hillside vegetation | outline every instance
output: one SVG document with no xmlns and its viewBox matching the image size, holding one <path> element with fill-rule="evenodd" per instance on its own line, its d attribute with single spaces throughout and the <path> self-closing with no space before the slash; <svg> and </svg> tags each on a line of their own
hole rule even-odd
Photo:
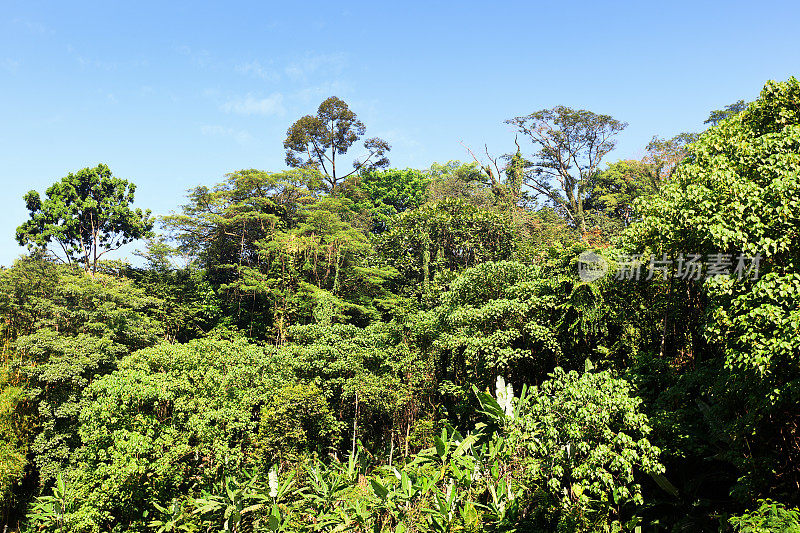
<svg viewBox="0 0 800 533">
<path fill-rule="evenodd" d="M 652 141 L 642 161 L 613 161 L 614 136 L 626 126 L 611 117 L 559 107 L 508 120 L 519 133 L 517 149 L 502 157 L 433 165 L 427 170 L 389 169 L 389 143 L 367 138 L 354 165 L 342 171 L 341 160 L 366 129 L 342 100 L 332 98 L 288 128 L 286 171 L 231 171 L 220 184 L 194 187 L 179 210 L 158 220 L 133 206 L 135 187 L 103 165 L 69 174 L 46 192 L 25 195 L 30 217 L 17 230 L 17 240 L 31 251 L 0 272 L 0 515 L 11 532 L 413 532 L 800 531 L 800 148 L 800 81 L 767 82 L 757 100 L 713 112 L 707 131 Z M 137 266 L 105 258 L 103 253 L 145 237 Z"/>
</svg>

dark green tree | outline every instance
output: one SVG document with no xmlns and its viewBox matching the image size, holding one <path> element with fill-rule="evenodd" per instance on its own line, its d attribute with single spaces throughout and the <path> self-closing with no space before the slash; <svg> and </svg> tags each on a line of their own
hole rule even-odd
<svg viewBox="0 0 800 533">
<path fill-rule="evenodd" d="M 96 272 L 98 259 L 104 255 L 136 239 L 148 236 L 153 227 L 150 212 L 131 208 L 134 198 L 135 185 L 123 179 L 114 177 L 108 166 L 101 164 L 94 168 L 84 168 L 75 173 L 71 173 L 47 189 L 44 202 L 37 191 L 29 191 L 24 198 L 31 217 L 17 229 L 16 238 L 19 244 L 31 247 L 45 248 L 53 242 L 57 243 L 64 255 L 63 261 L 81 263 L 87 271 Z"/>
<path fill-rule="evenodd" d="M 286 163 L 289 167 L 318 169 L 324 176 L 324 181 L 330 193 L 345 179 L 356 172 L 386 167 L 390 163 L 385 153 L 391 150 L 390 146 L 385 140 L 375 137 L 366 139 L 363 144 L 367 152 L 353 162 L 353 168 L 350 172 L 337 171 L 337 156 L 344 156 L 355 142 L 365 135 L 366 127 L 344 101 L 336 97 L 330 97 L 321 103 L 316 115 L 307 115 L 299 119 L 288 129 L 284 145 L 286 152 Z"/>
<path fill-rule="evenodd" d="M 724 120 L 704 133 L 689 149 L 691 156 L 661 193 L 641 203 L 642 220 L 627 231 L 633 251 L 674 256 L 680 252 L 702 254 L 709 265 L 721 258 L 722 272 L 701 282 L 676 280 L 671 292 L 671 312 L 665 322 L 666 341 L 662 356 L 680 362 L 675 385 L 653 403 L 671 436 L 692 429 L 692 441 L 683 446 L 670 441 L 670 455 L 680 458 L 679 465 L 707 464 L 711 458 L 727 462 L 729 486 L 723 489 L 744 500 L 767 494 L 795 505 L 798 501 L 797 487 L 800 482 L 800 456 L 795 429 L 800 422 L 797 406 L 800 401 L 800 312 L 797 304 L 800 297 L 800 181 L 797 170 L 800 141 L 800 82 L 793 77 L 785 82 L 767 82 L 758 99 L 733 120 Z M 689 401 L 678 408 L 689 396 L 701 401 Z M 696 432 L 698 421 L 705 434 Z M 718 472 L 725 472 L 725 465 L 716 467 Z M 700 482 L 696 476 L 687 485 Z"/>
<path fill-rule="evenodd" d="M 721 110 L 715 110 L 710 113 L 708 119 L 704 121 L 704 124 L 710 124 L 711 127 L 716 126 L 725 119 L 739 114 L 747 107 L 748 103 L 741 99 L 726 106 Z"/>
<path fill-rule="evenodd" d="M 437 273 L 446 276 L 482 262 L 509 259 L 514 251 L 514 229 L 508 216 L 492 210 L 479 208 L 457 199 L 447 199 L 437 203 L 428 203 L 418 209 L 405 211 L 394 219 L 392 229 L 380 235 L 376 247 L 388 264 L 399 271 L 400 276 L 395 285 L 395 290 L 401 294 L 429 300 L 433 295 L 433 282 Z"/>
<path fill-rule="evenodd" d="M 197 258 L 207 271 L 206 278 L 221 297 L 222 308 L 233 324 L 248 331 L 251 336 L 272 338 L 280 343 L 289 324 L 309 322 L 316 299 L 336 301 L 336 308 L 343 311 L 344 297 L 348 314 L 367 322 L 374 313 L 372 298 L 383 291 L 380 287 L 390 272 L 369 267 L 364 260 L 373 254 L 367 237 L 368 215 L 360 212 L 346 193 L 336 197 L 319 195 L 319 173 L 296 168 L 276 174 L 251 169 L 228 174 L 225 182 L 212 188 L 198 187 L 190 193 L 189 203 L 177 214 L 163 218 L 165 225 L 174 232 L 182 250 Z"/>
</svg>

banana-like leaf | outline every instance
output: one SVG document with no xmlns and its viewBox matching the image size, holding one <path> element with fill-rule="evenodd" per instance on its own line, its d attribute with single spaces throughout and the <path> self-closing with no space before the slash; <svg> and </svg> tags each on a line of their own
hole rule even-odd
<svg viewBox="0 0 800 533">
<path fill-rule="evenodd" d="M 372 488 L 374 492 L 378 497 L 382 499 L 386 499 L 387 495 L 389 494 L 389 490 L 382 484 L 375 479 L 371 479 L 370 482 Z"/>
<path fill-rule="evenodd" d="M 679 496 L 679 491 L 663 474 L 654 472 L 650 472 L 649 474 L 659 487 L 672 496 L 678 498 Z"/>
</svg>

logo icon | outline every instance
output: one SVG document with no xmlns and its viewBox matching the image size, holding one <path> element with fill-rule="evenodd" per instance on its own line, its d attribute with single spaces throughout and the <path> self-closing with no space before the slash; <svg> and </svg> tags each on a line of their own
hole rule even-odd
<svg viewBox="0 0 800 533">
<path fill-rule="evenodd" d="M 601 278 L 607 274 L 608 270 L 608 263 L 603 257 L 592 251 L 587 250 L 581 253 L 577 258 L 578 264 L 578 274 L 581 281 L 588 282 L 594 281 Z"/>
</svg>

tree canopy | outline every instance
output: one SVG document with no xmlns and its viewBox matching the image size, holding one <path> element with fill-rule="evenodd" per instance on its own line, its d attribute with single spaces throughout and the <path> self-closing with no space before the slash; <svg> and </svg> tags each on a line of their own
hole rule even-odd
<svg viewBox="0 0 800 533">
<path fill-rule="evenodd" d="M 535 193 L 543 196 L 561 209 L 582 234 L 587 232 L 584 204 L 591 176 L 598 170 L 603 159 L 615 146 L 615 136 L 628 125 L 607 115 L 601 115 L 585 110 L 576 110 L 561 105 L 505 121 L 531 141 L 537 150 L 527 166 L 526 183 Z"/>
<path fill-rule="evenodd" d="M 96 167 L 82 169 L 75 173 L 71 173 L 47 189 L 44 201 L 37 191 L 30 191 L 24 198 L 30 216 L 29 220 L 17 228 L 16 238 L 19 244 L 44 248 L 54 241 L 66 262 L 79 262 L 88 270 L 96 271 L 98 260 L 107 253 L 117 249 L 130 242 L 147 236 L 154 225 L 149 212 L 131 208 L 134 198 L 135 186 L 127 181 L 113 176 L 108 166 L 101 164 Z"/>
<path fill-rule="evenodd" d="M 386 154 L 392 148 L 386 141 L 377 137 L 368 138 L 362 143 L 366 153 L 354 159 L 351 170 L 342 170 L 341 159 L 337 170 L 337 156 L 344 156 L 352 146 L 364 136 L 366 127 L 344 101 L 336 97 L 331 97 L 321 102 L 316 115 L 304 115 L 289 127 L 284 144 L 286 151 L 286 164 L 291 167 L 316 169 L 323 174 L 326 188 L 331 192 L 347 177 L 362 170 L 372 170 L 386 167 L 390 164 Z"/>
<path fill-rule="evenodd" d="M 17 233 L 32 250 L 0 273 L 0 515 L 10 531 L 63 533 L 280 532 L 434 533 L 520 531 L 591 533 L 651 531 L 797 531 L 800 527 L 798 428 L 800 420 L 800 81 L 767 82 L 756 101 L 730 110 L 703 133 L 653 138 L 636 159 L 613 160 L 608 156 L 624 123 L 586 110 L 555 107 L 508 121 L 535 146 L 532 157 L 510 138 L 508 155 L 432 164 L 428 169 L 372 168 L 384 154 L 368 154 L 347 174 L 332 164 L 364 134 L 364 127 L 342 101 L 334 98 L 290 128 L 289 170 L 239 169 L 189 191 L 183 207 L 159 219 L 161 233 L 152 232 L 149 212 L 132 209 L 134 185 L 112 177 L 106 166 L 83 170 L 53 185 L 43 202 L 35 192 L 25 196 L 32 216 Z M 108 260 L 104 252 L 138 237 L 148 237 L 136 263 Z"/>
</svg>

